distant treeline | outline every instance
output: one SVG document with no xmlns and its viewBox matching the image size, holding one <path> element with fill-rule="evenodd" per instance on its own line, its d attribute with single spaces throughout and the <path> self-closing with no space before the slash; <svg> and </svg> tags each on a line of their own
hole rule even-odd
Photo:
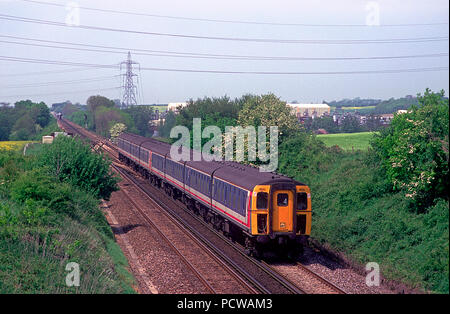
<svg viewBox="0 0 450 314">
<path fill-rule="evenodd" d="M 358 98 L 350 99 L 345 99 L 338 101 L 334 101 L 328 102 L 328 105 L 334 107 L 338 110 L 344 107 L 372 107 L 370 108 L 365 108 L 355 109 L 351 110 L 363 114 L 389 114 L 397 112 L 398 110 L 402 110 L 409 109 L 413 105 L 418 105 L 418 101 L 417 97 L 411 96 L 405 96 L 407 97 L 395 98 L 390 98 L 389 100 L 373 99 L 362 99 Z"/>
<path fill-rule="evenodd" d="M 73 104 L 69 102 L 52 105 L 53 111 L 61 112 L 63 116 L 80 125 L 105 137 L 110 137 L 111 128 L 118 124 L 122 124 L 126 126 L 126 131 L 145 136 L 152 136 L 152 131 L 148 122 L 152 119 L 153 109 L 149 106 L 134 106 L 124 109 L 120 109 L 115 101 L 99 95 L 94 96 L 90 96 L 87 101 L 87 105 Z"/>
<path fill-rule="evenodd" d="M 58 130 L 56 120 L 51 116 L 50 111 L 45 102 L 35 103 L 29 100 L 16 102 L 13 107 L 6 106 L 0 107 L 0 141 L 15 140 L 15 141 L 26 140 L 38 140 L 41 136 Z"/>
<path fill-rule="evenodd" d="M 380 99 L 362 99 L 358 97 L 357 98 L 351 99 L 342 99 L 344 100 L 334 101 L 328 102 L 328 105 L 339 108 L 340 107 L 356 107 L 375 106 L 383 101 Z"/>
</svg>

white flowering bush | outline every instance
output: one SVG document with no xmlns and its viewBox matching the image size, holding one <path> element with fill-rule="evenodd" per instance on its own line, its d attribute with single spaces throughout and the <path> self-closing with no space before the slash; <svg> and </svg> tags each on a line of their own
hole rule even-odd
<svg viewBox="0 0 450 314">
<path fill-rule="evenodd" d="M 448 186 L 448 166 L 449 156 L 448 149 L 449 127 L 449 101 L 444 96 L 444 92 L 434 93 L 427 89 L 423 96 L 419 95 L 419 106 L 413 106 L 407 113 L 395 115 L 390 127 L 377 136 L 372 144 L 382 163 L 384 169 L 394 189 L 404 191 L 406 198 L 410 199 L 418 210 L 429 206 L 436 198 L 445 197 Z"/>
<path fill-rule="evenodd" d="M 121 123 L 117 123 L 113 125 L 110 130 L 110 134 L 112 141 L 115 141 L 118 136 L 125 131 L 126 131 L 127 127 L 125 124 Z"/>
</svg>

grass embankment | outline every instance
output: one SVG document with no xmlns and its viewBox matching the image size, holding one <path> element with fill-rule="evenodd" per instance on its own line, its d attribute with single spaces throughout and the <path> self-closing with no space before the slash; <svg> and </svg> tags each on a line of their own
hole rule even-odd
<svg viewBox="0 0 450 314">
<path fill-rule="evenodd" d="M 99 208 L 99 198 L 80 180 L 74 178 L 83 172 L 80 161 L 85 159 L 94 165 L 95 159 L 85 157 L 86 151 L 90 154 L 88 146 L 84 151 L 69 141 L 65 147 L 60 147 L 62 151 L 69 150 L 66 156 L 62 153 L 57 156 L 61 163 L 58 168 L 54 169 L 51 160 L 47 158 L 55 153 L 56 144 L 44 145 L 35 155 L 23 156 L 18 152 L 8 151 L 0 151 L 0 293 L 133 293 L 134 278 L 127 270 L 127 261 L 114 239 L 112 232 L 103 214 Z M 66 286 L 66 277 L 72 269 L 65 270 L 69 262 L 78 263 L 80 271 L 80 286 Z M 67 173 L 71 165 L 65 157 L 71 156 L 72 164 L 81 166 L 63 180 L 60 173 Z M 56 176 L 54 170 L 59 172 Z"/>
<path fill-rule="evenodd" d="M 330 147 L 336 145 L 345 150 L 363 150 L 367 151 L 370 144 L 370 141 L 376 132 L 361 132 L 357 133 L 347 133 L 329 134 L 325 134 L 317 135 L 320 140 L 324 142 L 326 146 Z"/>
<path fill-rule="evenodd" d="M 396 279 L 414 286 L 419 286 L 433 291 L 448 293 L 449 289 L 448 248 L 449 240 L 448 217 L 448 202 L 440 200 L 423 214 L 417 214 L 409 210 L 407 201 L 402 193 L 385 193 L 382 182 L 372 173 L 377 169 L 366 165 L 366 156 L 359 154 L 344 154 L 336 158 L 336 163 L 330 166 L 327 172 L 314 178 L 311 183 L 315 213 L 314 218 L 314 226 L 312 236 L 320 241 L 329 243 L 332 247 L 348 254 L 359 263 L 377 262 L 384 276 L 391 279 Z"/>
<path fill-rule="evenodd" d="M 323 147 L 313 138 L 306 141 L 306 136 L 303 142 L 297 139 L 283 143 L 280 147 L 280 172 L 292 175 L 298 180 L 311 186 L 313 215 L 311 236 L 323 244 L 327 244 L 336 251 L 343 253 L 353 261 L 363 265 L 369 262 L 377 262 L 385 278 L 403 282 L 413 287 L 420 287 L 434 292 L 449 293 L 449 206 L 448 201 L 441 199 L 421 213 L 411 210 L 403 193 L 392 192 L 377 162 L 371 159 L 372 153 L 364 151 L 347 152 L 334 147 L 329 148 Z"/>
</svg>

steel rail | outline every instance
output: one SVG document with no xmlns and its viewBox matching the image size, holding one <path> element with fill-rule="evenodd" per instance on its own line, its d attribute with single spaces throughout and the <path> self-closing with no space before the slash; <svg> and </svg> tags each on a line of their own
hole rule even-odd
<svg viewBox="0 0 450 314">
<path fill-rule="evenodd" d="M 220 233 L 202 219 L 183 207 L 183 210 L 224 241 L 237 251 L 240 254 L 290 291 L 296 294 L 303 294 L 305 292 L 295 284 L 275 270 L 268 264 L 248 256 L 243 250 L 241 246 L 236 244 L 231 241 L 221 233 Z M 219 248 L 218 248 L 202 235 L 195 230 L 189 227 L 178 214 L 169 208 L 169 206 L 160 200 L 154 199 L 147 190 L 140 185 L 140 183 L 135 183 L 143 193 L 155 203 L 166 211 L 167 211 L 169 217 L 180 223 L 198 238 L 207 245 L 209 247 L 218 255 L 227 260 L 227 262 L 231 264 L 245 278 L 254 284 L 261 293 L 271 293 L 262 284 L 254 282 L 251 275 L 244 270 L 227 256 L 223 254 Z M 346 292 L 329 281 L 300 263 L 296 262 L 296 266 L 301 268 L 326 285 L 341 294 L 346 294 Z M 99 136 L 92 134 L 81 127 L 77 128 L 71 124 L 64 120 L 73 129 L 84 136 L 92 139 L 93 136 L 96 140 L 104 145 L 108 146 L 110 155 L 112 155 L 111 149 L 117 152 L 117 149 L 109 143 L 101 141 Z M 127 173 L 127 177 L 134 182 L 137 181 L 133 176 Z M 128 169 L 122 168 L 121 173 L 125 172 L 131 172 Z M 161 193 L 163 193 L 155 187 L 151 186 L 151 188 L 156 190 Z M 114 155 L 113 159 L 117 159 Z M 112 166 L 117 167 L 117 165 Z"/>
</svg>

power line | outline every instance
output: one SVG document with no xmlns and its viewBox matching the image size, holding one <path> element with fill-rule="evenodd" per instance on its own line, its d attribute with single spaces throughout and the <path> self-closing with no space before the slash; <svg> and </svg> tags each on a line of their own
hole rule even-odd
<svg viewBox="0 0 450 314">
<path fill-rule="evenodd" d="M 449 69 L 447 65 L 446 67 L 431 67 L 419 68 L 397 69 L 372 70 L 354 71 L 329 71 L 317 72 L 313 71 L 303 72 L 281 72 L 277 71 L 273 72 L 267 71 L 242 71 L 220 70 L 210 70 L 188 69 L 165 68 L 141 67 L 140 70 L 152 71 L 173 72 L 199 73 L 220 74 L 243 74 L 266 75 L 347 75 L 362 74 L 403 73 L 421 72 L 440 71 L 445 71 Z M 117 69 L 118 65 L 108 65 L 70 62 L 66 61 L 62 61 L 39 59 L 23 58 L 7 56 L 0 56 L 0 60 L 15 62 L 36 63 L 58 65 L 67 65 L 87 67 L 98 68 L 112 68 Z"/>
<path fill-rule="evenodd" d="M 221 37 L 178 34 L 141 31 L 94 26 L 82 25 L 72 26 L 64 23 L 52 21 L 22 17 L 0 14 L 0 19 L 6 20 L 45 25 L 74 28 L 93 30 L 114 32 L 138 34 L 143 35 L 160 36 L 176 38 L 201 39 L 206 40 L 215 40 L 232 41 L 247 42 L 270 43 L 299 44 L 396 44 L 444 41 L 448 40 L 448 36 L 421 37 L 419 38 L 402 38 L 380 39 L 348 39 L 330 40 L 308 39 L 285 39 L 263 38 L 250 38 L 228 37 Z"/>
<path fill-rule="evenodd" d="M 8 41 L 0 40 L 3 43 L 40 47 L 93 52 L 111 53 L 122 54 L 127 50 L 132 52 L 137 55 L 167 57 L 190 58 L 213 59 L 240 60 L 257 61 L 343 61 L 366 60 L 406 59 L 415 58 L 440 57 L 444 57 L 450 55 L 445 52 L 429 54 L 410 55 L 388 56 L 349 57 L 302 57 L 280 56 L 264 56 L 213 54 L 188 53 L 184 52 L 151 50 L 141 49 L 131 49 L 123 47 L 117 47 L 97 45 L 92 45 L 79 43 L 55 41 L 4 35 L 0 35 L 2 37 L 24 40 L 51 43 L 65 45 L 112 49 L 121 50 L 123 51 L 92 49 L 59 46 Z M 164 53 L 153 53 L 139 52 L 139 51 L 162 52 Z"/>
<path fill-rule="evenodd" d="M 34 72 L 20 73 L 4 74 L 0 74 L 0 77 L 10 77 L 27 76 L 40 75 L 53 74 L 64 73 L 73 72 L 77 72 L 89 70 L 94 70 L 91 68 L 76 68 L 74 69 L 57 70 L 49 71 L 40 71 Z"/>
<path fill-rule="evenodd" d="M 54 93 L 36 94 L 28 94 L 12 95 L 0 96 L 0 97 L 5 98 L 16 98 L 20 97 L 39 96 L 49 96 L 66 94 L 85 93 L 92 92 L 96 92 L 112 90 L 116 90 L 122 87 L 113 87 L 111 88 L 98 89 L 84 90 L 71 91 Z"/>
<path fill-rule="evenodd" d="M 210 22 L 221 23 L 244 24 L 262 25 L 283 26 L 291 26 L 314 27 L 374 27 L 366 24 L 317 24 L 295 23 L 260 22 L 256 21 L 228 20 L 219 19 L 199 18 L 185 17 L 179 16 L 161 15 L 145 13 L 126 11 L 107 9 L 94 8 L 90 7 L 78 6 L 79 9 L 101 12 L 121 14 L 136 16 L 140 16 L 156 18 L 160 18 L 191 21 Z M 378 27 L 400 27 L 423 26 L 433 26 L 448 25 L 448 22 L 438 22 L 436 23 L 417 23 L 395 24 L 382 24 L 376 26 Z M 48 5 L 62 7 L 66 7 L 66 5 L 60 4 L 29 0 L 21 0 L 21 1 L 30 3 Z"/>
<path fill-rule="evenodd" d="M 88 83 L 102 81 L 109 80 L 119 76 L 120 75 L 116 75 L 114 76 L 110 76 L 91 78 L 76 80 L 61 81 L 43 82 L 27 84 L 6 85 L 2 86 L 0 84 L 0 88 L 16 88 L 35 87 L 53 85 L 64 85 L 69 84 L 84 83 Z"/>
<path fill-rule="evenodd" d="M 82 67 L 97 68 L 109 69 L 113 68 L 118 69 L 118 65 L 108 65 L 94 64 L 84 63 L 70 62 L 55 60 L 36 59 L 30 58 L 23 58 L 7 56 L 0 56 L 0 60 L 5 61 L 17 62 L 30 63 L 44 64 L 59 65 L 80 66 Z"/>
</svg>

